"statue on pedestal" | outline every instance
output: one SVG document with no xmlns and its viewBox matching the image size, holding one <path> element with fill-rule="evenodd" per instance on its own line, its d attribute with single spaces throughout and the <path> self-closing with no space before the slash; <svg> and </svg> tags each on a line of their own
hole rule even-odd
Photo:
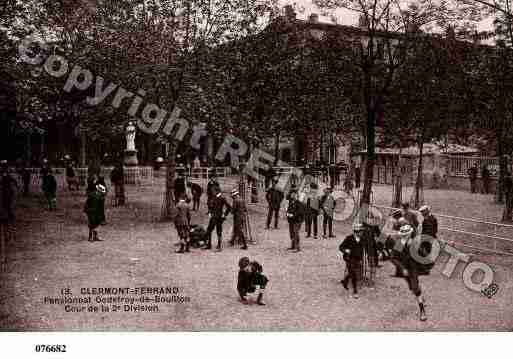
<svg viewBox="0 0 513 359">
<path fill-rule="evenodd" d="M 137 151 L 135 147 L 135 143 L 136 129 L 132 122 L 129 122 L 126 128 L 126 136 L 127 146 L 125 150 L 125 160 L 124 162 L 126 166 L 138 166 Z"/>
</svg>

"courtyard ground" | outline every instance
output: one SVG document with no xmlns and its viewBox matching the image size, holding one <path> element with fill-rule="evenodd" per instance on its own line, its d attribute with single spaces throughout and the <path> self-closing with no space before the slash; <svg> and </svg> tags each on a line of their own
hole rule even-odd
<svg viewBox="0 0 513 359">
<path fill-rule="evenodd" d="M 336 223 L 336 240 L 306 239 L 302 228 L 302 253 L 290 253 L 286 249 L 289 245 L 287 224 L 282 218 L 279 230 L 264 230 L 265 207 L 255 205 L 249 207 L 256 243 L 247 251 L 229 247 L 218 253 L 196 249 L 189 255 L 175 254 L 176 233 L 173 224 L 159 221 L 164 182 L 155 181 L 152 185 L 127 186 L 128 205 L 117 209 L 107 200 L 107 225 L 100 228 L 100 236 L 106 241 L 94 243 L 87 242 L 86 218 L 82 212 L 85 197 L 81 194 L 71 194 L 64 190 L 59 193 L 57 212 L 42 211 L 42 196 L 35 194 L 18 202 L 18 235 L 15 243 L 9 243 L 8 262 L 2 275 L 0 298 L 0 326 L 1 330 L 58 331 L 108 330 L 125 331 L 231 331 L 278 331 L 319 330 L 323 331 L 388 330 L 420 331 L 433 330 L 513 330 L 513 257 L 471 252 L 472 257 L 491 265 L 495 272 L 495 281 L 501 289 L 490 299 L 466 288 L 462 280 L 463 265 L 449 279 L 441 274 L 448 257 L 440 258 L 430 276 L 420 278 L 427 304 L 428 322 L 418 321 L 417 305 L 404 280 L 391 277 L 394 269 L 388 261 L 378 270 L 375 288 L 363 287 L 359 299 L 353 299 L 339 282 L 343 274 L 344 264 L 338 252 L 338 245 L 351 229 L 350 221 Z M 62 288 L 69 288 L 77 296 L 81 288 L 96 287 L 162 287 L 179 286 L 183 295 L 190 297 L 190 303 L 160 304 L 158 312 L 66 313 L 63 306 L 44 304 L 43 297 L 59 297 Z M 424 194 L 438 213 L 492 220 L 500 210 L 491 197 L 448 191 L 428 191 Z M 242 305 L 235 291 L 238 259 L 245 255 L 259 261 L 270 281 L 266 296 L 266 306 Z M 388 206 L 387 188 L 376 186 L 375 200 Z M 201 210 L 193 214 L 193 222 L 205 225 L 207 221 L 204 201 Z M 225 227 L 225 238 L 231 231 L 231 216 Z"/>
</svg>

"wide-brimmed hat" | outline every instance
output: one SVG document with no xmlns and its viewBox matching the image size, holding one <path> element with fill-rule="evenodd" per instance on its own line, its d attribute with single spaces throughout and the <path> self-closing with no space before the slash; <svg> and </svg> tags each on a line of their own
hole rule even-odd
<svg viewBox="0 0 513 359">
<path fill-rule="evenodd" d="M 421 212 L 430 211 L 430 207 L 428 205 L 424 205 L 420 207 L 419 210 Z"/>
<path fill-rule="evenodd" d="M 101 193 L 106 193 L 106 187 L 100 184 L 99 183 L 96 187 L 97 191 Z"/>
<path fill-rule="evenodd" d="M 233 197 L 239 195 L 239 191 L 236 189 L 235 189 L 231 191 L 231 196 Z"/>
<path fill-rule="evenodd" d="M 413 232 L 413 228 L 408 224 L 401 226 L 399 231 L 400 235 L 408 236 L 412 234 Z"/>
</svg>

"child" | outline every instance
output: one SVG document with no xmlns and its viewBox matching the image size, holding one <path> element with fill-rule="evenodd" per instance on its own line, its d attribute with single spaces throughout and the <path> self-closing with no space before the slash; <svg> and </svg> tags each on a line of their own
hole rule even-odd
<svg viewBox="0 0 513 359">
<path fill-rule="evenodd" d="M 185 200 L 184 195 L 181 195 L 177 205 L 177 213 L 175 219 L 175 225 L 180 241 L 180 249 L 175 253 L 180 253 L 189 252 L 189 239 L 188 241 L 189 233 L 189 229 L 191 218 L 189 207 Z"/>
<path fill-rule="evenodd" d="M 55 178 L 52 173 L 52 170 L 48 168 L 45 172 L 42 181 L 42 190 L 46 198 L 48 205 L 49 211 L 56 210 L 56 197 L 57 183 Z"/>
<path fill-rule="evenodd" d="M 328 187 L 325 191 L 324 195 L 320 198 L 320 206 L 322 210 L 323 216 L 323 238 L 326 238 L 326 231 L 328 226 L 329 232 L 329 238 L 336 238 L 333 234 L 333 220 L 334 212 L 336 205 L 336 201 L 332 194 L 332 189 Z"/>
<path fill-rule="evenodd" d="M 239 260 L 239 270 L 237 288 L 240 298 L 243 304 L 249 304 L 246 295 L 249 293 L 254 293 L 259 286 L 257 301 L 257 304 L 262 306 L 266 304 L 263 301 L 263 296 L 265 288 L 268 282 L 268 280 L 266 276 L 262 274 L 263 268 L 257 261 L 251 262 L 248 257 L 244 257 Z"/>
<path fill-rule="evenodd" d="M 84 209 L 84 211 L 87 215 L 88 219 L 89 233 L 89 242 L 97 241 L 101 241 L 96 230 L 102 222 L 102 209 L 104 198 L 106 192 L 106 188 L 102 185 L 98 184 L 95 191 L 89 192 Z"/>
</svg>

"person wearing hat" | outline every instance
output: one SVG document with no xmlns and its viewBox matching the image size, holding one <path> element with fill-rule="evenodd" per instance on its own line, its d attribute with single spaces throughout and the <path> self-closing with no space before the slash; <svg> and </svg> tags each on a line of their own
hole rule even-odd
<svg viewBox="0 0 513 359">
<path fill-rule="evenodd" d="M 263 267 L 256 261 L 251 262 L 248 257 L 244 257 L 239 260 L 239 269 L 237 285 L 237 289 L 240 299 L 243 304 L 249 304 L 249 303 L 246 297 L 249 293 L 258 293 L 257 302 L 258 305 L 265 305 L 263 299 L 264 291 L 268 282 L 268 278 L 263 273 Z"/>
<path fill-rule="evenodd" d="M 187 185 L 190 189 L 192 197 L 193 206 L 192 210 L 195 211 L 199 210 L 201 197 L 203 192 L 202 186 L 198 184 L 193 182 L 188 182 Z"/>
<path fill-rule="evenodd" d="M 222 241 L 223 223 L 227 216 L 228 216 L 232 209 L 231 205 L 227 201 L 222 194 L 218 187 L 217 192 L 211 201 L 211 206 L 210 206 L 208 215 L 210 217 L 208 226 L 206 232 L 207 239 L 205 247 L 202 249 L 211 249 L 212 236 L 212 232 L 216 229 L 217 234 L 218 238 L 217 250 L 221 252 Z"/>
<path fill-rule="evenodd" d="M 424 235 L 428 235 L 434 238 L 437 238 L 438 227 L 438 223 L 436 217 L 432 214 L 429 206 L 425 205 L 423 205 L 419 210 L 422 215 L 423 219 L 422 224 L 422 229 L 421 233 Z"/>
<path fill-rule="evenodd" d="M 422 270 L 422 265 L 412 257 L 410 250 L 410 246 L 412 246 L 414 241 L 413 232 L 414 234 L 413 228 L 407 224 L 401 227 L 399 232 L 400 236 L 400 248 L 402 246 L 401 255 L 398 261 L 393 261 L 394 265 L 399 266 L 402 273 L 402 277 L 407 281 L 409 289 L 415 295 L 419 308 L 419 319 L 423 321 L 427 320 L 424 304 L 424 299 L 422 295 L 422 292 L 419 281 L 419 276 Z"/>
<path fill-rule="evenodd" d="M 399 209 L 395 209 L 385 223 L 381 231 L 382 234 L 378 242 L 378 246 L 382 246 L 383 260 L 390 259 L 392 256 L 392 250 L 395 244 L 395 240 L 398 236 L 399 230 L 401 226 L 400 220 L 402 217 L 402 211 Z M 407 223 L 403 217 L 402 222 Z"/>
<path fill-rule="evenodd" d="M 51 168 L 47 168 L 43 177 L 42 182 L 42 190 L 44 194 L 47 201 L 49 211 L 53 211 L 56 210 L 56 199 L 57 183 Z"/>
<path fill-rule="evenodd" d="M 272 186 L 267 190 L 266 195 L 266 199 L 268 203 L 268 212 L 266 225 L 266 229 L 270 228 L 272 218 L 274 215 L 274 228 L 278 230 L 279 213 L 283 199 L 283 192 L 277 189 L 277 181 L 273 180 Z"/>
<path fill-rule="evenodd" d="M 98 236 L 97 229 L 103 221 L 103 207 L 104 199 L 106 192 L 105 186 L 98 184 L 96 187 L 95 191 L 89 191 L 86 202 L 84 207 L 84 211 L 88 217 L 89 237 L 89 242 L 98 241 L 102 241 Z"/>
<path fill-rule="evenodd" d="M 179 242 L 180 248 L 176 253 L 180 253 L 189 252 L 189 231 L 191 219 L 190 211 L 189 206 L 186 201 L 182 194 L 176 206 L 177 211 L 174 220 L 176 230 L 179 238 Z"/>
<path fill-rule="evenodd" d="M 349 290 L 348 286 L 350 279 L 353 287 L 353 296 L 356 300 L 358 298 L 357 287 L 357 283 L 358 279 L 361 274 L 363 258 L 363 236 L 364 228 L 361 223 L 357 222 L 353 224 L 353 234 L 347 236 L 341 244 L 340 243 L 339 249 L 343 254 L 343 258 L 346 263 L 346 275 L 341 282 L 346 290 Z"/>
<path fill-rule="evenodd" d="M 302 203 L 298 199 L 298 194 L 296 190 L 291 190 L 289 194 L 289 201 L 287 211 L 287 217 L 289 224 L 289 233 L 291 241 L 291 247 L 287 249 L 298 252 L 300 251 L 300 241 L 299 232 L 301 225 L 304 220 L 304 211 Z"/>
<path fill-rule="evenodd" d="M 244 231 L 244 223 L 246 219 L 247 209 L 245 203 L 241 198 L 238 190 L 234 189 L 231 193 L 233 200 L 232 206 L 233 220 L 233 231 L 232 238 L 230 242 L 232 246 L 237 242 L 241 241 L 243 245 L 242 245 L 241 249 L 246 250 L 248 249 L 247 245 L 246 238 Z"/>
<path fill-rule="evenodd" d="M 306 196 L 306 219 L 305 224 L 306 234 L 306 238 L 310 237 L 312 233 L 312 226 L 313 228 L 313 234 L 315 239 L 317 239 L 318 231 L 318 219 L 320 206 L 319 205 L 320 203 L 318 193 L 318 187 L 316 183 L 310 183 L 310 190 Z"/>
<path fill-rule="evenodd" d="M 77 177 L 76 176 L 73 166 L 71 162 L 68 162 L 66 168 L 65 173 L 69 191 L 79 190 L 79 181 Z"/>
<path fill-rule="evenodd" d="M 323 217 L 323 238 L 326 238 L 326 232 L 327 226 L 329 229 L 329 238 L 336 238 L 333 234 L 333 220 L 334 212 L 336 205 L 336 201 L 333 196 L 331 187 L 327 187 L 324 191 L 324 195 L 320 199 L 320 207 L 322 211 Z"/>
</svg>

